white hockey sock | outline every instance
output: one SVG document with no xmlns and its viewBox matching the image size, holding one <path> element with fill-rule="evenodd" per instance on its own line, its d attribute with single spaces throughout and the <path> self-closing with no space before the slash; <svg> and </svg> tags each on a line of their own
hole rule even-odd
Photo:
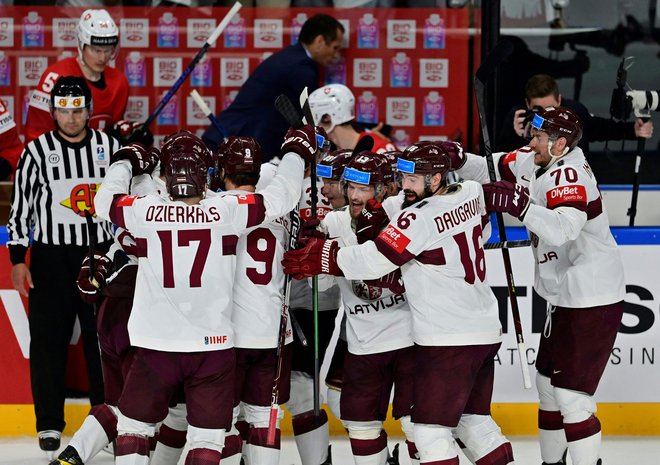
<svg viewBox="0 0 660 465">
<path fill-rule="evenodd" d="M 145 435 L 133 434 L 120 434 L 117 439 L 116 457 L 115 464 L 118 465 L 149 465 L 149 437 Z"/>
<path fill-rule="evenodd" d="M 85 419 L 81 427 L 77 430 L 68 446 L 75 448 L 82 461 L 86 463 L 105 447 L 109 443 L 115 439 L 117 435 L 117 418 L 110 408 L 104 404 L 100 404 L 92 407 L 89 414 Z"/>
<path fill-rule="evenodd" d="M 588 419 L 578 423 L 564 423 L 564 427 L 568 443 L 568 447 L 571 459 L 573 465 L 596 465 L 600 455 L 601 441 L 601 436 L 600 423 L 597 417 L 592 416 Z"/>
<path fill-rule="evenodd" d="M 200 465 L 219 464 L 221 460 L 222 456 L 221 452 L 213 449 L 203 448 L 194 448 L 189 451 L 186 457 L 185 465 Z"/>
<path fill-rule="evenodd" d="M 159 429 L 157 445 L 151 457 L 150 465 L 176 465 L 181 457 L 186 441 L 187 429 L 188 425 L 186 417 L 187 413 L 186 404 L 180 403 L 174 407 L 170 407 L 166 418 Z"/>
<path fill-rule="evenodd" d="M 239 465 L 242 457 L 242 450 L 244 446 L 240 435 L 238 431 L 235 427 L 232 427 L 225 437 L 224 447 L 222 453 L 222 465 Z"/>
<path fill-rule="evenodd" d="M 474 463 L 480 465 L 505 465 L 513 463 L 513 451 L 510 443 L 503 435 L 499 427 L 490 415 L 463 414 L 454 433 L 465 447 L 464 452 L 470 459 Z"/>
<path fill-rule="evenodd" d="M 281 440 L 279 427 L 276 431 L 274 445 L 268 445 L 267 440 L 268 428 L 264 428 L 250 427 L 248 435 L 248 439 L 246 447 L 246 461 L 247 465 L 278 465 L 280 456 L 280 446 Z"/>
<path fill-rule="evenodd" d="M 539 436 L 540 447 L 541 453 L 541 457 L 545 463 L 552 464 L 560 462 L 568 446 L 566 436 L 563 427 L 563 421 L 560 411 L 551 411 L 539 410 L 538 416 Z"/>
<path fill-rule="evenodd" d="M 420 464 L 445 465 L 459 465 L 458 451 L 454 440 L 450 428 L 438 425 L 422 424 L 413 424 L 415 443 L 420 455 Z"/>
<path fill-rule="evenodd" d="M 329 408 L 332 413 L 337 419 L 341 419 L 340 410 L 340 403 L 341 391 L 331 387 L 328 387 L 327 394 L 327 404 Z"/>
<path fill-rule="evenodd" d="M 329 428 L 327 414 L 322 408 L 321 411 L 318 427 L 313 411 L 308 412 L 295 416 L 292 421 L 296 444 L 301 458 L 302 465 L 318 465 L 324 462 L 327 458 L 329 442 Z"/>
</svg>

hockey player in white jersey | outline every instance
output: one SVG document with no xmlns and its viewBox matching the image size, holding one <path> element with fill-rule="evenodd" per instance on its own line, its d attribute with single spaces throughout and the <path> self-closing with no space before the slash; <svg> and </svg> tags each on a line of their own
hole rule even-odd
<svg viewBox="0 0 660 465">
<path fill-rule="evenodd" d="M 608 220 L 596 180 L 582 151 L 577 145 L 582 135 L 582 123 L 574 113 L 564 108 L 549 108 L 535 116 L 532 122 L 532 139 L 528 147 L 506 154 L 498 165 L 502 178 L 511 180 L 484 185 L 487 206 L 490 211 L 506 212 L 520 219 L 530 232 L 535 260 L 535 291 L 548 302 L 548 314 L 537 357 L 537 386 L 540 398 L 539 413 L 539 427 L 542 459 L 546 465 L 566 464 L 566 448 L 574 465 L 600 465 L 601 432 L 593 397 L 610 355 L 622 318 L 625 290 L 622 261 L 615 241 L 610 231 Z M 479 161 L 470 157 L 466 160 L 467 174 L 479 175 Z"/>
<path fill-rule="evenodd" d="M 185 461 L 190 465 L 220 463 L 225 432 L 231 426 L 234 397 L 234 336 L 230 318 L 235 265 L 235 238 L 247 229 L 279 217 L 292 209 L 300 194 L 305 161 L 310 162 L 316 156 L 317 144 L 313 126 L 289 131 L 282 147 L 283 158 L 278 173 L 263 191 L 245 195 L 205 197 L 208 171 L 201 161 L 206 148 L 201 141 L 193 147 L 184 147 L 172 155 L 167 172 L 167 186 L 171 199 L 155 196 L 138 197 L 126 195 L 132 176 L 150 168 L 152 154 L 133 146 L 122 149 L 116 154 L 119 161 L 112 165 L 96 198 L 98 213 L 131 232 L 136 239 L 146 241 L 147 256 L 140 257 L 135 298 L 129 322 L 129 334 L 136 351 L 119 403 L 117 464 L 148 464 L 148 438 L 154 434 L 155 424 L 166 416 L 169 401 L 178 385 L 184 383 L 188 411 L 188 441 L 191 447 Z"/>
<path fill-rule="evenodd" d="M 459 459 L 452 429 L 465 446 L 468 456 L 474 463 L 509 464 L 513 462 L 513 449 L 489 414 L 494 374 L 494 358 L 501 343 L 501 327 L 496 300 L 487 282 L 482 234 L 483 217 L 486 213 L 482 189 L 478 183 L 468 181 L 448 187 L 444 178 L 451 164 L 445 150 L 432 142 L 420 142 L 407 148 L 399 162 L 406 199 L 410 204 L 373 240 L 357 246 L 339 247 L 336 241 L 311 239 L 304 248 L 286 254 L 283 263 L 286 272 L 300 278 L 317 274 L 329 274 L 350 279 L 376 279 L 400 267 L 412 313 L 412 335 L 415 346 L 416 367 L 412 414 L 414 437 L 421 464 L 458 465 Z"/>
<path fill-rule="evenodd" d="M 392 390 L 394 385 L 393 416 L 401 420 L 412 462 L 418 463 L 410 418 L 414 369 L 414 359 L 410 308 L 403 293 L 396 293 L 368 282 L 325 275 L 320 281 L 320 287 L 338 283 L 345 313 L 348 353 L 345 357 L 341 395 L 341 419 L 348 432 L 356 465 L 384 465 L 388 463 L 398 463 L 397 456 L 389 458 L 386 433 L 383 429 Z M 394 176 L 390 162 L 385 157 L 364 150 L 350 160 L 344 170 L 342 183 L 349 202 L 347 206 L 329 213 L 322 222 L 321 229 L 341 246 L 351 246 L 375 238 L 388 220 L 383 210 L 380 224 L 361 226 L 359 220 L 369 201 L 381 202 Z"/>
</svg>

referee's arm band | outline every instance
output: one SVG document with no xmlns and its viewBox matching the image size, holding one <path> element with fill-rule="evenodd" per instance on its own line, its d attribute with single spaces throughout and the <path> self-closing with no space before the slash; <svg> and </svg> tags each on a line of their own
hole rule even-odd
<svg viewBox="0 0 660 465">
<path fill-rule="evenodd" d="M 25 262 L 25 258 L 27 253 L 27 247 L 20 245 L 8 245 L 11 264 L 16 265 Z"/>
</svg>

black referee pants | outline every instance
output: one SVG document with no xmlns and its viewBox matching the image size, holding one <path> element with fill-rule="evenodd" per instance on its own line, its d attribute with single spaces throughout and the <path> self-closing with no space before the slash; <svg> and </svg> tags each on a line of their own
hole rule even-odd
<svg viewBox="0 0 660 465">
<path fill-rule="evenodd" d="M 30 266 L 34 287 L 30 290 L 28 299 L 30 340 L 30 368 L 32 392 L 35 409 L 37 431 L 50 430 L 62 431 L 64 427 L 65 375 L 68 349 L 76 317 L 79 317 L 90 388 L 90 401 L 92 405 L 103 403 L 103 382 L 94 311 L 92 306 L 84 303 L 79 296 L 76 283 L 78 273 L 82 262 L 88 250 L 86 246 L 64 245 L 49 245 L 36 243 L 31 247 Z"/>
</svg>

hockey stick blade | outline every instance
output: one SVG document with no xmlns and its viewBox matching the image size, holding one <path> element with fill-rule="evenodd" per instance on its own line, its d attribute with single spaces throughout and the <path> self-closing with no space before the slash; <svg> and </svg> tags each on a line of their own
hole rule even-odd
<svg viewBox="0 0 660 465">
<path fill-rule="evenodd" d="M 316 125 L 313 116 L 309 102 L 308 89 L 306 86 L 301 93 L 299 97 L 300 109 L 301 107 L 306 124 Z"/>
<path fill-rule="evenodd" d="M 489 53 L 478 69 L 475 74 L 476 78 L 482 82 L 486 82 L 489 76 L 494 73 L 500 63 L 510 56 L 513 52 L 513 45 L 510 41 L 505 39 L 498 42 L 494 48 Z"/>
<path fill-rule="evenodd" d="M 289 98 L 286 95 L 282 94 L 277 97 L 274 105 L 277 110 L 285 119 L 290 126 L 296 129 L 301 128 L 304 124 L 302 118 L 299 112 L 295 107 Z"/>
<path fill-rule="evenodd" d="M 513 241 L 507 241 L 487 243 L 484 244 L 483 248 L 487 250 L 490 249 L 504 249 L 502 248 L 510 249 L 508 248 L 526 247 L 531 246 L 531 240 L 515 240 Z"/>
<path fill-rule="evenodd" d="M 353 157 L 363 151 L 372 151 L 374 144 L 374 138 L 368 135 L 365 135 L 358 140 L 358 142 L 352 152 L 351 157 Z"/>
</svg>

